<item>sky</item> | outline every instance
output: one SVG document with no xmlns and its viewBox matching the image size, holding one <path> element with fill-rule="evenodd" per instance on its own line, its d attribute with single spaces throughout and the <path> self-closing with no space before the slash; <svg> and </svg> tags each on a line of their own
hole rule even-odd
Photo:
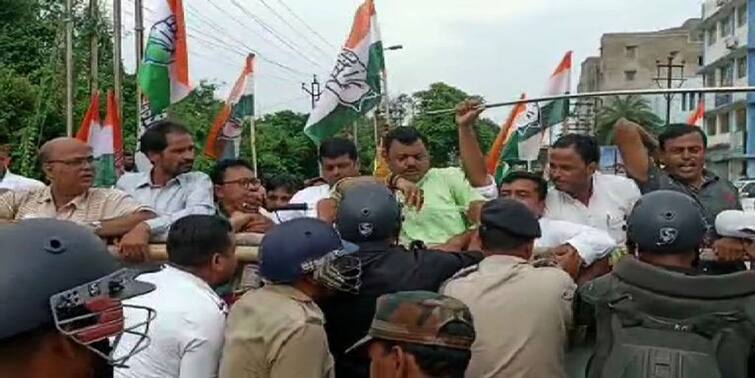
<svg viewBox="0 0 755 378">
<path fill-rule="evenodd" d="M 572 88 L 575 92 L 579 76 L 579 65 L 586 57 L 598 55 L 601 34 L 614 32 L 652 31 L 681 25 L 686 19 L 700 16 L 702 0 L 375 0 L 384 46 L 400 44 L 404 49 L 385 52 L 389 96 L 425 90 L 432 83 L 441 81 L 459 88 L 470 94 L 482 95 L 489 103 L 517 98 L 523 91 L 534 97 L 544 90 L 546 81 L 566 51 L 573 50 Z M 321 79 L 327 76 L 351 28 L 354 13 L 362 0 L 183 0 L 189 37 L 190 80 L 195 83 L 206 80 L 219 84 L 218 98 L 225 98 L 242 69 L 245 55 L 253 48 L 259 55 L 255 83 L 258 115 L 286 109 L 308 112 L 310 108 L 309 96 L 301 89 L 301 83 L 310 81 L 314 73 Z M 124 66 L 127 72 L 134 72 L 134 0 L 122 0 Z M 157 17 L 154 11 L 162 0 L 143 0 L 146 31 Z M 509 112 L 506 108 L 486 110 L 485 116 L 501 122 Z M 271 61 L 291 69 L 280 68 Z"/>
</svg>

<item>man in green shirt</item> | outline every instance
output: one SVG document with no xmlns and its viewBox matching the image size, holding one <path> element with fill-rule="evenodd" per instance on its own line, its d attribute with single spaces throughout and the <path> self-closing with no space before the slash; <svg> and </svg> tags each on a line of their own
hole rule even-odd
<svg viewBox="0 0 755 378">
<path fill-rule="evenodd" d="M 430 158 L 424 137 L 416 129 L 408 127 L 399 127 L 389 132 L 384 138 L 384 157 L 393 173 L 389 180 L 391 186 L 400 178 L 413 182 L 421 191 L 423 196 L 422 207 L 408 207 L 404 212 L 405 219 L 402 225 L 400 240 L 405 244 L 418 240 L 430 245 L 443 244 L 453 237 L 466 231 L 474 224 L 478 223 L 480 211 L 484 199 L 468 182 L 463 171 L 457 167 L 441 168 L 430 168 Z M 401 197 L 402 201 L 408 200 Z"/>
</svg>

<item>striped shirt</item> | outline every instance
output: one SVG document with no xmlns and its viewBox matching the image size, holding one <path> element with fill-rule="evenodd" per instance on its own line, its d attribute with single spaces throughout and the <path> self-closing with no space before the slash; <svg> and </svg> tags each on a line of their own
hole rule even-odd
<svg viewBox="0 0 755 378">
<path fill-rule="evenodd" d="M 83 224 L 96 221 L 102 221 L 132 214 L 141 211 L 152 211 L 149 207 L 141 204 L 135 200 L 128 194 L 116 189 L 98 188 L 92 188 L 57 209 L 49 186 L 44 188 L 29 192 L 6 192 L 0 195 L 0 219 L 9 220 L 18 220 L 34 218 L 52 218 L 71 221 Z"/>
<path fill-rule="evenodd" d="M 130 194 L 138 201 L 155 209 L 158 217 L 145 221 L 150 227 L 153 236 L 165 236 L 172 223 L 185 216 L 193 214 L 202 214 L 211 215 L 215 214 L 215 208 L 213 194 L 213 186 L 209 176 L 201 172 L 190 172 L 182 174 L 170 180 L 163 186 L 154 185 L 151 180 L 150 172 L 124 174 L 119 180 L 116 187 Z"/>
</svg>

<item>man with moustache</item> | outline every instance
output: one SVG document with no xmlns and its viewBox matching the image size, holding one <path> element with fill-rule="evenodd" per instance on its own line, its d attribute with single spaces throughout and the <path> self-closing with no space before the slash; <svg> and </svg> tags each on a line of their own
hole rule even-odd
<svg viewBox="0 0 755 378">
<path fill-rule="evenodd" d="M 213 186 L 209 176 L 201 172 L 192 171 L 195 155 L 195 146 L 192 136 L 185 126 L 169 120 L 161 121 L 147 129 L 140 139 L 140 151 L 148 157 L 153 166 L 151 171 L 127 174 L 121 177 L 116 187 L 130 194 L 138 201 L 152 207 L 157 212 L 157 217 L 141 223 L 128 235 L 122 239 L 120 244 L 123 257 L 131 261 L 141 261 L 146 258 L 147 246 L 150 237 L 163 238 L 173 222 L 187 215 L 196 214 L 212 215 L 216 212 L 213 197 Z"/>
<path fill-rule="evenodd" d="M 10 191 L 0 195 L 0 221 L 17 221 L 33 218 L 52 218 L 72 221 L 88 227 L 99 236 L 103 238 L 120 237 L 131 232 L 137 225 L 156 216 L 152 209 L 136 201 L 129 195 L 118 190 L 105 188 L 92 188 L 94 175 L 92 150 L 90 146 L 74 138 L 56 138 L 46 143 L 40 148 L 39 155 L 43 170 L 50 183 L 47 187 L 27 192 Z"/>
</svg>

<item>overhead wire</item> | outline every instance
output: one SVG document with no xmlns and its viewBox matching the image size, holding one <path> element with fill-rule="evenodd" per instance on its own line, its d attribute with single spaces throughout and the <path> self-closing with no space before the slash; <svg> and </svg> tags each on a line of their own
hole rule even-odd
<svg viewBox="0 0 755 378">
<path fill-rule="evenodd" d="M 294 45 L 296 44 L 284 38 L 275 30 L 260 18 L 249 11 L 235 0 L 229 0 L 235 7 L 242 11 L 246 16 L 250 18 L 278 40 L 298 55 L 314 65 L 319 67 L 324 70 L 328 70 L 324 66 L 309 57 L 302 52 L 300 47 Z M 213 0 L 207 0 L 212 4 L 216 6 L 216 8 L 220 9 L 214 2 Z"/>
<path fill-rule="evenodd" d="M 331 43 L 313 28 L 303 19 L 297 14 L 282 0 L 278 0 L 279 3 L 295 18 L 301 23 L 313 34 L 317 37 L 323 42 L 335 50 L 340 48 Z"/>
<path fill-rule="evenodd" d="M 323 49 L 315 43 L 306 35 L 298 30 L 292 25 L 264 0 L 257 0 L 265 7 L 279 20 L 283 23 L 296 34 L 309 44 L 318 52 L 327 58 L 331 58 L 331 54 Z"/>
</svg>

